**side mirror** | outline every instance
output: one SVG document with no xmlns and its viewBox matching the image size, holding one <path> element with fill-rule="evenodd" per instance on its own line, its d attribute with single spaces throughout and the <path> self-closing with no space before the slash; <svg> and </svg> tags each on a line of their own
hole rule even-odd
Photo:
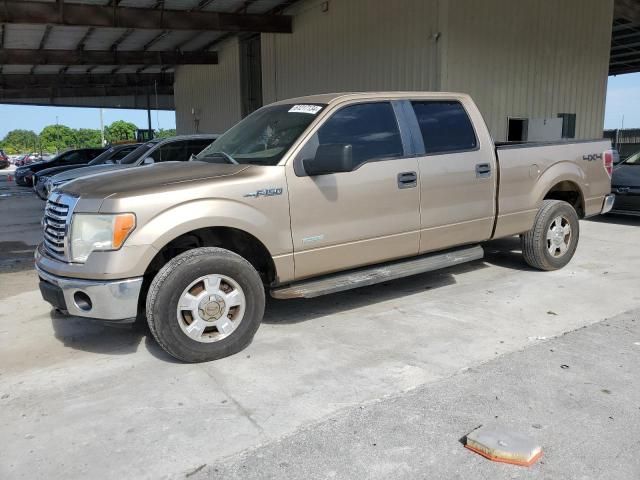
<svg viewBox="0 0 640 480">
<path fill-rule="evenodd" d="M 143 165 L 150 165 L 155 163 L 155 161 L 153 157 L 149 156 L 150 157 L 146 157 L 143 161 Z"/>
<path fill-rule="evenodd" d="M 324 144 L 318 146 L 315 157 L 311 159 L 304 159 L 302 164 L 307 175 L 312 176 L 345 172 L 351 172 L 353 169 L 353 148 L 351 144 Z"/>
</svg>

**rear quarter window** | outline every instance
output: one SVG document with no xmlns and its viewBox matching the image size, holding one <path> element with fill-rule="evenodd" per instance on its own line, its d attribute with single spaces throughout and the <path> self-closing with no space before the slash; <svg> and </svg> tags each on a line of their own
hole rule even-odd
<svg viewBox="0 0 640 480">
<path fill-rule="evenodd" d="M 412 105 L 422 134 L 426 154 L 437 154 L 442 153 L 475 150 L 478 144 L 474 129 L 468 114 L 459 101 L 412 101 Z"/>
</svg>

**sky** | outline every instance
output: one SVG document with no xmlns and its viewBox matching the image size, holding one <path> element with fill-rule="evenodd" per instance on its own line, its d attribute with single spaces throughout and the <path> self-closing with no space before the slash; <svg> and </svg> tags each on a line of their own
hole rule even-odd
<svg viewBox="0 0 640 480">
<path fill-rule="evenodd" d="M 34 130 L 37 134 L 46 126 L 56 124 L 56 116 L 59 124 L 68 126 L 72 128 L 85 128 L 100 129 L 100 109 L 92 108 L 27 106 L 17 105 L 0 105 L 0 139 L 4 138 L 8 131 L 16 129 Z M 135 124 L 142 129 L 146 129 L 148 124 L 146 110 L 103 109 L 103 117 L 105 126 L 117 120 L 125 120 Z M 171 111 L 158 111 L 152 110 L 152 129 L 175 129 L 175 113 Z"/>
<path fill-rule="evenodd" d="M 45 126 L 55 124 L 57 118 L 59 123 L 74 128 L 92 128 L 99 129 L 100 124 L 99 109 L 88 108 L 46 107 L 34 106 L 0 105 L 0 139 L 4 137 L 8 131 L 15 129 L 23 129 L 32 130 L 39 133 Z M 625 128 L 640 128 L 640 73 L 622 75 L 615 77 L 609 77 L 605 118 L 605 129 L 622 128 L 623 118 Z M 124 120 L 134 123 L 140 128 L 147 128 L 147 111 L 140 110 L 104 109 L 103 113 L 105 126 L 116 120 Z M 152 128 L 175 129 L 175 114 L 171 111 L 152 111 Z"/>
<path fill-rule="evenodd" d="M 624 128 L 640 128 L 640 73 L 635 73 L 616 76 L 608 79 L 607 97 L 605 119 L 605 128 L 609 129 L 622 128 L 622 121 L 624 115 Z"/>
</svg>

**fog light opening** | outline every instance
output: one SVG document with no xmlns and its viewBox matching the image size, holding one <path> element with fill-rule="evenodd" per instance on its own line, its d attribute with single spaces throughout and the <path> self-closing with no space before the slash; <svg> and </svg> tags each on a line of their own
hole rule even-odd
<svg viewBox="0 0 640 480">
<path fill-rule="evenodd" d="M 74 302 L 77 308 L 84 311 L 90 311 L 92 308 L 92 302 L 90 298 L 86 293 L 80 291 L 74 292 Z"/>
</svg>

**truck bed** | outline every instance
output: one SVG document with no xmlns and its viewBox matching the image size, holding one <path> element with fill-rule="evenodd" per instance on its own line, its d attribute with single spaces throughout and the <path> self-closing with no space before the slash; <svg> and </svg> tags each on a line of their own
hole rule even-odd
<svg viewBox="0 0 640 480">
<path fill-rule="evenodd" d="M 499 174 L 498 181 L 497 214 L 493 237 L 497 238 L 526 232 L 532 228 L 536 214 L 545 198 L 562 198 L 562 192 L 580 192 L 576 196 L 574 205 L 582 217 L 592 216 L 600 213 L 604 196 L 610 193 L 610 179 L 604 167 L 604 152 L 611 149 L 610 140 L 564 140 L 549 142 L 497 142 L 495 148 Z"/>
</svg>

